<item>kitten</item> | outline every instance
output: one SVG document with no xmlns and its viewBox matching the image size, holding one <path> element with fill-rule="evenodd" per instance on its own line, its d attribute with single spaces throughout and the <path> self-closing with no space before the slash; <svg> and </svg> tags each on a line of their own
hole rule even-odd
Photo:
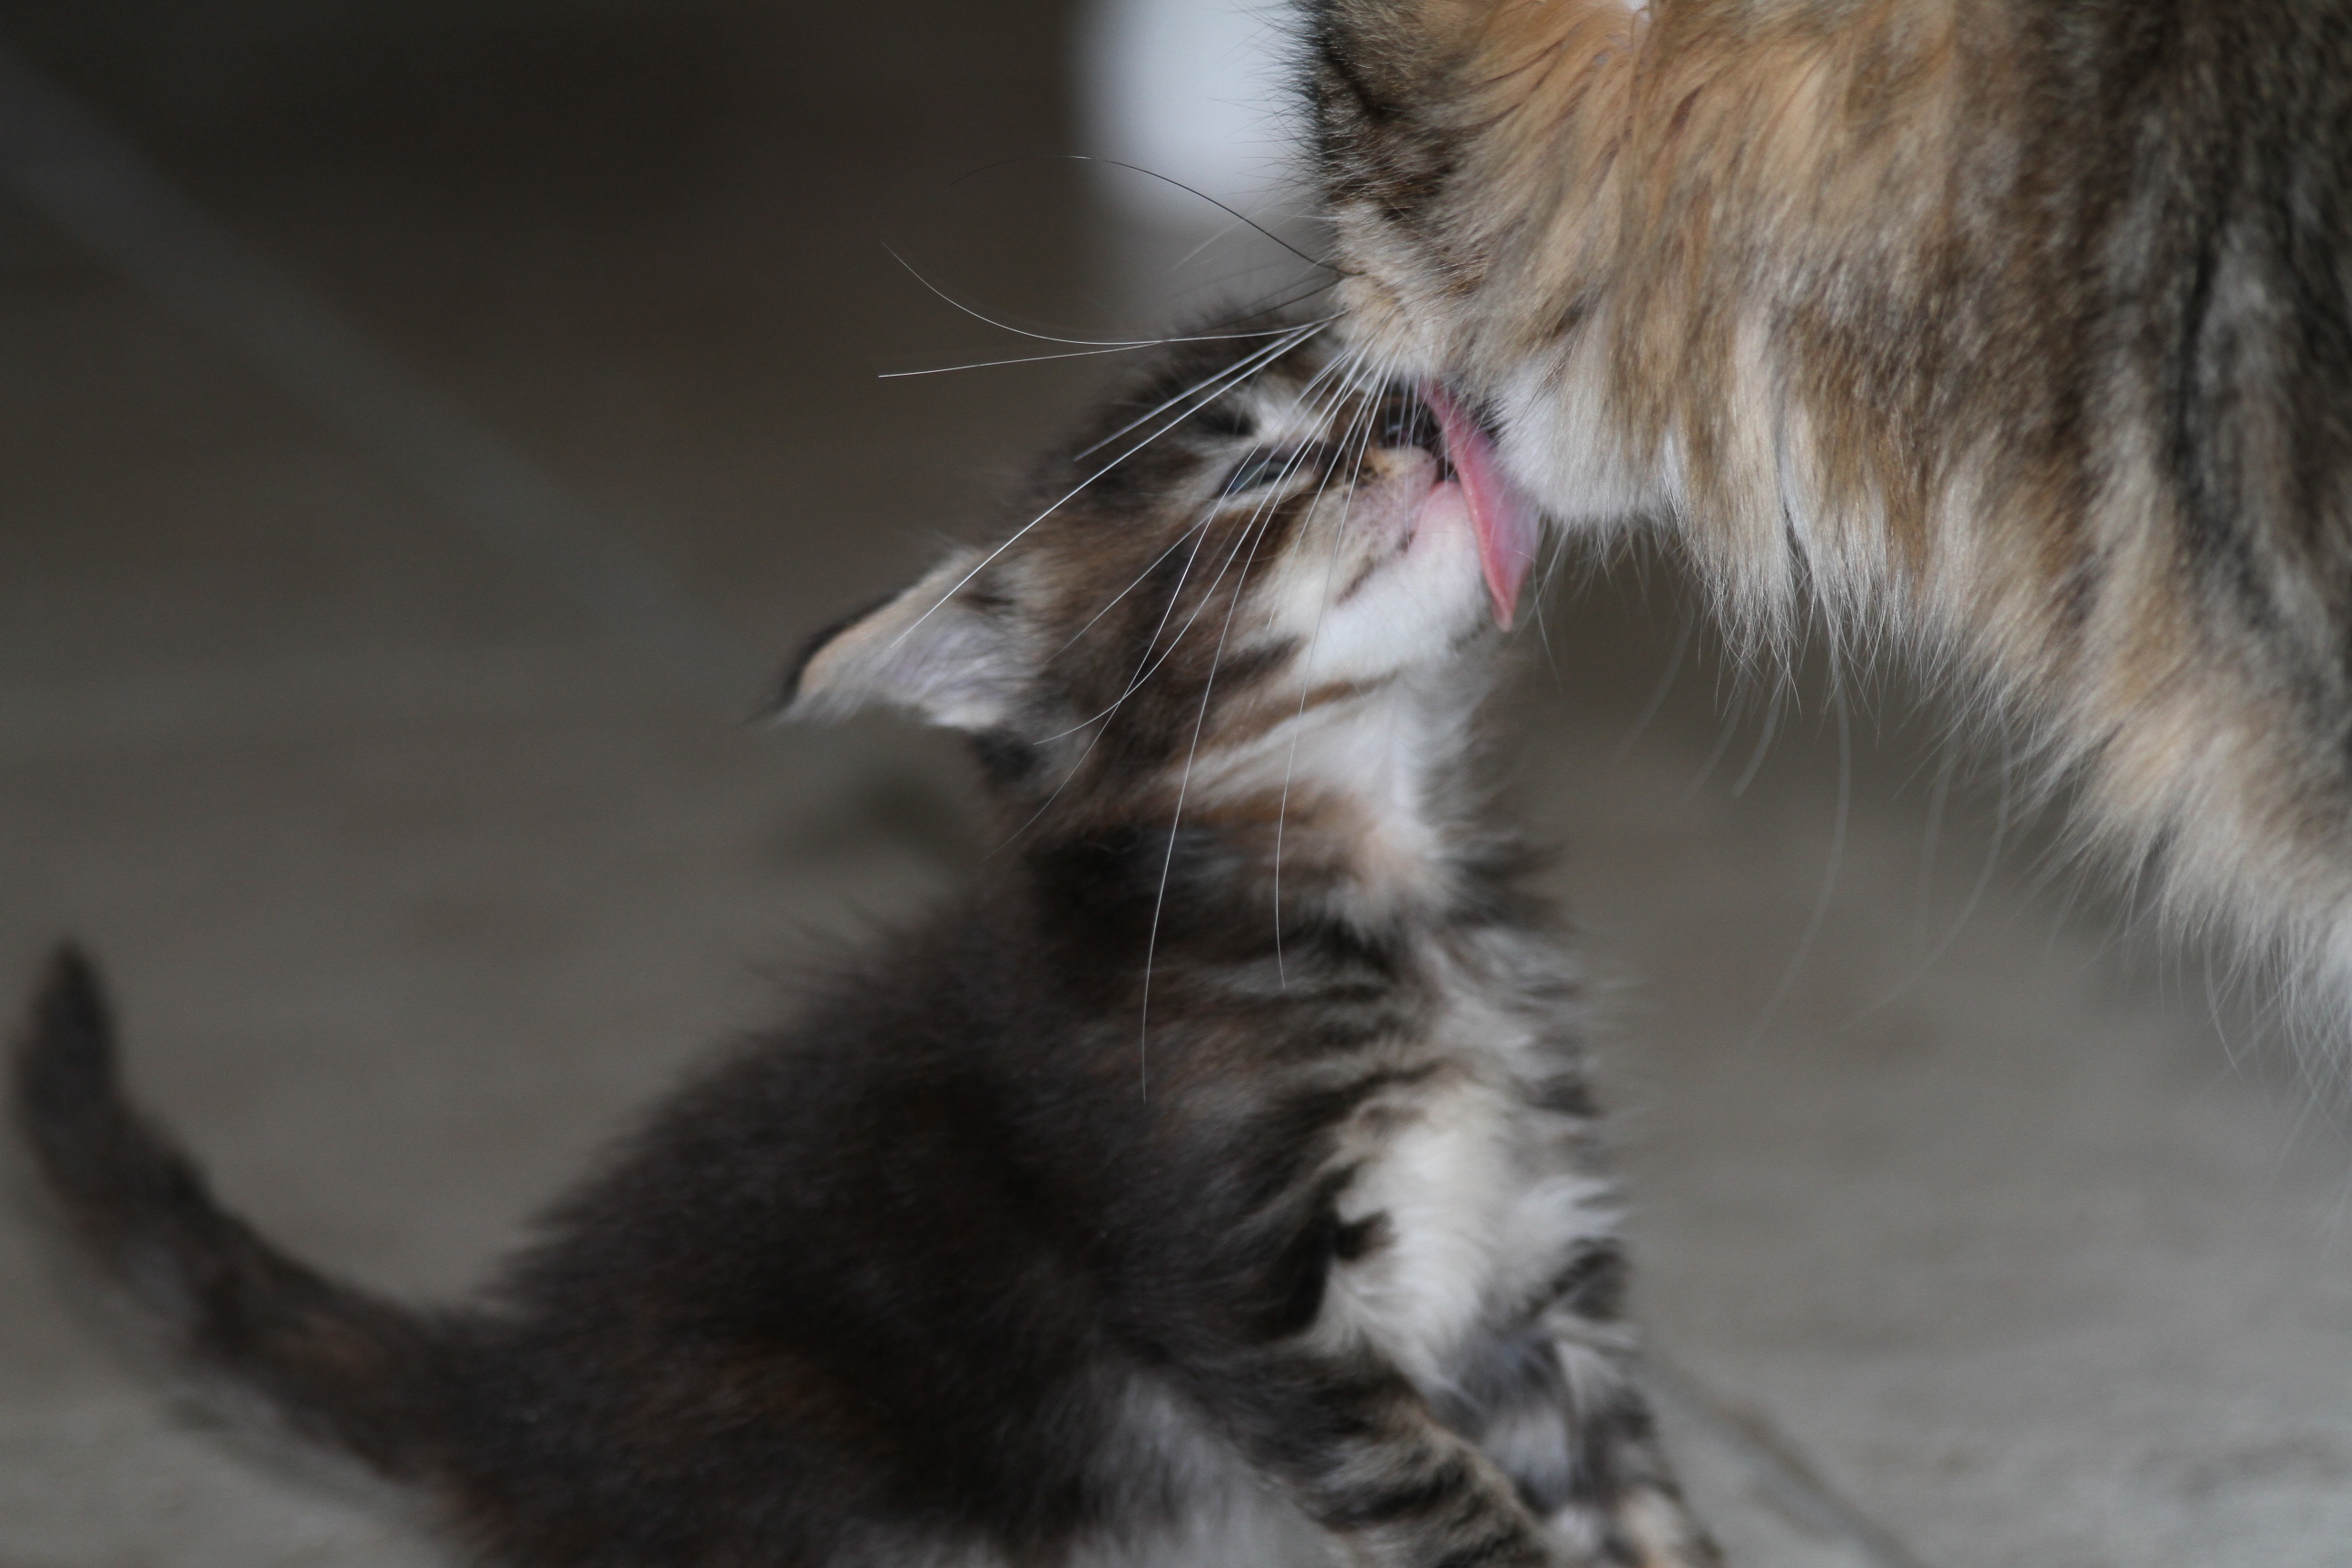
<svg viewBox="0 0 2352 1568">
<path fill-rule="evenodd" d="M 819 637 L 791 680 L 789 714 L 826 717 L 884 702 L 971 733 L 1005 842 L 965 898 L 848 964 L 786 1026 L 751 1042 L 668 1100 L 476 1306 L 411 1311 L 319 1277 L 214 1206 L 190 1161 L 118 1094 L 105 1010 L 81 959 L 58 959 L 17 1060 L 23 1124 L 71 1219 L 197 1367 L 259 1394 L 298 1429 L 431 1495 L 457 1537 L 493 1563 L 571 1568 L 1349 1563 L 1370 1565 L 1698 1564 L 1713 1560 L 1661 1463 L 1617 1313 L 1624 1268 L 1587 1082 L 1580 986 L 1512 838 L 1479 822 L 1466 788 L 1473 720 L 1527 565 L 1492 502 L 1485 439 L 1444 396 L 1372 382 L 1305 326 L 1257 324 L 1187 342 L 1039 470 L 1028 522 Z"/>
<path fill-rule="evenodd" d="M 1317 0 L 1310 89 L 1350 331 L 1396 374 L 1448 377 L 1496 423 L 1506 468 L 1567 528 L 1601 531 L 1636 515 L 1668 519 L 1738 625 L 1769 637 L 1808 587 L 1860 648 L 1887 634 L 2029 721 L 2042 781 L 2076 786 L 2081 836 L 2147 879 L 2177 918 L 2234 927 L 2341 1031 L 2352 997 L 2352 11 L 2338 0 Z"/>
</svg>

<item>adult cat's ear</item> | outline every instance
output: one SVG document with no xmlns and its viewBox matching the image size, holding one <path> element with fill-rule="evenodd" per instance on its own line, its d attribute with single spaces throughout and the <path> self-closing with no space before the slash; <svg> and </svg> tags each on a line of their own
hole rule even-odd
<svg viewBox="0 0 2352 1568">
<path fill-rule="evenodd" d="M 960 550 L 909 588 L 821 632 L 807 645 L 787 682 L 779 714 L 787 720 L 842 718 L 877 701 L 907 709 L 935 724 L 973 731 L 1002 727 L 1011 714 L 1022 682 L 1021 640 L 1008 607 L 972 581 L 980 557 L 976 551 Z"/>
</svg>

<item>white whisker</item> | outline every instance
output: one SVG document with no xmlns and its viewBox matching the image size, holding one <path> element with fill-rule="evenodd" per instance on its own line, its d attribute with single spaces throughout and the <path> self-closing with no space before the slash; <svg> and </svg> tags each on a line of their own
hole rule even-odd
<svg viewBox="0 0 2352 1568">
<path fill-rule="evenodd" d="M 954 298 L 927 278 L 893 247 L 884 243 L 884 250 L 924 288 L 952 308 L 983 323 L 1017 335 L 1043 342 L 1093 347 L 1135 347 L 1149 346 L 1161 340 L 1146 339 L 1128 340 L 1095 340 L 1062 337 L 1023 329 L 991 317 Z"/>
<path fill-rule="evenodd" d="M 1171 642 L 1167 650 L 1159 654 L 1157 658 L 1150 658 L 1151 651 L 1157 648 L 1160 633 L 1164 631 L 1168 621 L 1172 616 L 1185 583 L 1188 579 L 1192 561 L 1197 560 L 1198 549 L 1196 545 L 1193 556 L 1188 559 L 1184 571 L 1181 574 L 1168 606 L 1163 612 L 1162 619 L 1147 646 L 1148 664 L 1139 671 L 1120 695 L 1108 707 L 1097 714 L 1048 739 L 1058 739 L 1108 717 L 1158 669 L 1173 652 L 1193 623 L 1206 608 L 1205 595 L 1202 605 Z M 1303 447 L 1287 459 L 1281 474 L 1284 479 L 1296 470 L 1297 464 L 1303 459 L 1307 449 Z M 1336 367 L 1328 365 L 1307 383 L 1298 395 L 1303 396 L 1323 380 Z M 1210 510 L 1194 528 L 1204 529 L 1214 520 L 1216 503 L 1213 503 Z M 1259 510 L 1253 514 L 1250 521 L 1254 524 L 1265 515 L 1265 503 L 1261 503 Z M 1219 577 L 1211 583 L 1208 592 L 1213 593 L 1218 582 L 1222 581 L 1223 568 L 1220 568 Z M 1326 406 L 1336 406 L 1336 399 Z M 1327 471 L 1324 482 L 1328 485 L 1328 476 Z"/>
<path fill-rule="evenodd" d="M 1173 616 L 1202 549 L 1207 542 L 1209 529 L 1215 520 L 1218 504 L 1225 498 L 1220 496 L 1184 534 L 1152 563 L 1154 568 L 1188 538 L 1194 540 L 1193 549 L 1179 574 L 1160 618 L 1146 646 L 1145 659 L 1117 698 L 1104 709 L 1063 731 L 1045 738 L 1044 744 L 1058 741 L 1087 728 L 1099 725 L 1062 780 L 1049 795 L 1047 798 L 1015 834 L 1024 833 L 1051 806 L 1090 756 L 1108 728 L 1108 721 L 1124 704 L 1173 654 L 1205 607 L 1239 547 L 1239 542 L 1203 594 L 1201 605 L 1170 641 L 1166 649 L 1152 657 L 1169 623 Z M 1122 597 L 1149 574 L 1149 569 L 1118 596 Z M 1110 606 L 1107 606 L 1087 623 L 1090 627 Z"/>
<path fill-rule="evenodd" d="M 1187 531 L 1185 534 L 1181 535 L 1156 558 L 1127 585 L 1107 601 L 1100 609 L 1074 633 L 1061 647 L 1066 649 L 1094 626 L 1106 615 L 1137 587 L 1147 580 L 1151 571 L 1183 544 L 1184 541 L 1195 531 L 1205 529 L 1214 521 L 1216 507 L 1230 497 L 1230 490 L 1225 495 L 1221 495 L 1207 512 Z M 1278 484 L 1286 481 L 1289 476 L 1296 471 L 1297 463 L 1303 459 L 1308 448 L 1302 447 L 1286 460 L 1276 479 L 1277 493 L 1268 499 L 1278 501 Z M 1303 399 L 1314 391 L 1318 383 L 1334 368 L 1328 365 L 1302 386 L 1297 395 Z M 1253 522 L 1262 516 L 1266 503 L 1261 503 L 1259 513 L 1253 513 Z M 1336 401 L 1327 404 L 1326 407 L 1336 406 Z M 1105 710 L 1106 714 L 1114 710 Z M 1157 637 L 1155 633 L 1154 642 L 1156 645 Z M 1084 722 L 1091 722 L 1095 721 L 1089 720 Z M 1072 732 L 1066 731 L 1065 734 Z"/>
<path fill-rule="evenodd" d="M 1257 351 L 1241 362 L 1171 397 L 1076 454 L 1083 458 L 1151 420 L 1170 407 L 1213 383 L 1223 383 L 1195 408 L 1262 367 L 1310 340 L 1329 325 L 1334 318 L 1302 325 L 1268 348 Z"/>
<path fill-rule="evenodd" d="M 1807 925 L 1781 978 L 1759 1012 L 1742 1048 L 1751 1048 L 1759 1042 L 1797 984 L 1827 920 L 1832 903 L 1846 842 L 1852 796 L 1852 750 L 1850 720 L 1845 698 L 1834 677 L 1831 700 L 1835 716 L 1840 763 L 1839 782 L 1832 840 L 1822 887 Z"/>
<path fill-rule="evenodd" d="M 1124 587 L 1112 596 L 1055 651 L 1066 651 L 1138 587 L 1141 585 L 1166 559 L 1196 535 L 1204 532 L 1213 521 L 1213 509 L 1192 525 L 1156 557 Z"/>
<path fill-rule="evenodd" d="M 1070 161 L 1097 163 L 1127 170 L 1167 184 L 1225 213 L 1238 224 L 1245 226 L 1311 266 L 1336 273 L 1342 270 L 1328 262 L 1309 255 L 1237 209 L 1199 189 L 1158 170 L 1121 160 L 1080 153 L 1062 154 Z"/>
<path fill-rule="evenodd" d="M 1733 798 L 1741 797 L 1752 783 L 1765 762 L 1776 735 L 1787 698 L 1783 690 L 1776 686 L 1769 695 L 1761 730 L 1749 759 L 1730 790 Z"/>
<path fill-rule="evenodd" d="M 1130 341 L 1111 341 L 1097 346 L 1076 348 L 1066 352 L 1013 357 L 945 366 L 878 373 L 877 379 L 899 379 L 989 368 L 998 368 L 1119 353 L 1183 343 L 1255 340 L 1280 336 L 1298 329 L 1295 327 L 1239 333 L 1206 334 Z M 1046 340 L 1051 341 L 1081 342 L 1085 340 Z"/>
<path fill-rule="evenodd" d="M 1696 634 L 1697 616 L 1685 608 L 1682 626 L 1665 668 L 1629 731 L 1609 756 L 1612 763 L 1621 762 L 1632 750 L 1662 710 L 1680 672 Z"/>
<path fill-rule="evenodd" d="M 1139 1095 L 1148 1096 L 1148 1061 L 1150 985 L 1157 942 L 1184 807 L 1222 658 L 1234 617 L 1243 601 L 1248 571 L 1265 535 L 1271 531 L 1274 509 L 1263 506 L 1236 542 L 1235 555 L 1244 542 L 1250 547 L 1213 653 L 1171 819 L 1169 837 L 1150 928 L 1140 987 L 1139 1027 Z"/>
<path fill-rule="evenodd" d="M 1156 342 L 1140 342 L 1045 353 L 910 370 L 877 373 L 877 379 L 887 380 L 950 374 L 971 370 L 1007 367 L 1126 353 L 1159 346 Z"/>
<path fill-rule="evenodd" d="M 1246 375 L 1322 329 L 1318 324 L 1297 335 L 1254 352 L 1236 366 L 1161 403 L 1154 415 L 1207 388 L 1206 395 L 1076 486 L 994 547 L 944 593 L 940 600 L 908 625 L 889 646 L 894 648 L 1014 543 L 1104 476 L 1223 391 L 1225 385 Z M 1099 441 L 1078 455 L 1084 457 L 1108 443 Z M 1139 419 L 1122 428 L 1121 435 L 1145 421 Z"/>
<path fill-rule="evenodd" d="M 1284 779 L 1278 803 L 1272 869 L 1272 890 L 1275 949 L 1278 984 L 1286 988 L 1286 961 L 1282 943 L 1281 876 L 1286 828 L 1287 800 L 1293 785 L 1299 735 L 1294 726 L 1286 757 Z M 1344 526 L 1334 530 L 1316 622 L 1300 658 L 1302 668 L 1311 662 L 1329 605 L 1336 565 L 1344 536 Z M 1368 405 L 1359 410 L 1356 418 L 1339 444 L 1344 463 L 1349 440 L 1358 443 L 1355 463 L 1349 466 L 1345 505 L 1352 505 L 1356 475 L 1367 449 L 1376 412 Z M 1381 379 L 1371 368 L 1360 351 L 1352 350 L 1343 357 L 1350 368 L 1341 383 L 1346 395 L 1357 395 Z M 1293 715 L 1293 724 L 1304 714 L 1307 693 L 1303 686 L 1297 709 Z"/>
</svg>

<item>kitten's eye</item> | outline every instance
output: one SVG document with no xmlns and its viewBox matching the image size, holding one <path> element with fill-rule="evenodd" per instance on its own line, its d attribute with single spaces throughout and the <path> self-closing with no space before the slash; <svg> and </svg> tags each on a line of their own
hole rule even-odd
<svg viewBox="0 0 2352 1568">
<path fill-rule="evenodd" d="M 1197 411 L 1191 416 L 1192 424 L 1205 434 L 1226 438 L 1244 438 L 1254 434 L 1255 423 L 1244 411 L 1223 403 L 1213 403 Z"/>
<path fill-rule="evenodd" d="M 1225 494 L 1232 495 L 1281 481 L 1300 468 L 1300 455 L 1296 452 L 1270 452 L 1255 454 L 1239 463 L 1229 474 L 1223 488 Z"/>
</svg>

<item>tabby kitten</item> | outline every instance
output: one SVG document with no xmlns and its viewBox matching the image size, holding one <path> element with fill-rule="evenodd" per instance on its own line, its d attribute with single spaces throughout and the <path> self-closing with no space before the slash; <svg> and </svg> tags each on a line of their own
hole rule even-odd
<svg viewBox="0 0 2352 1568">
<path fill-rule="evenodd" d="M 1175 352 L 1040 470 L 1030 521 L 819 638 L 793 679 L 787 712 L 824 717 L 884 701 L 971 734 L 1005 842 L 967 897 L 846 966 L 785 1026 L 751 1041 L 666 1103 L 478 1305 L 418 1312 L 320 1278 L 215 1207 L 191 1162 L 121 1097 L 96 982 L 78 957 L 58 961 L 16 1064 L 23 1124 L 71 1219 L 195 1366 L 258 1394 L 298 1429 L 429 1494 L 458 1538 L 492 1563 L 567 1568 L 1443 1565 L 1696 1564 L 1712 1560 L 1661 1464 L 1617 1312 L 1624 1268 L 1587 1087 L 1580 986 L 1512 840 L 1475 819 L 1465 781 L 1473 718 L 1527 563 L 1495 500 L 1486 440 L 1444 397 L 1373 381 L 1304 327 L 1256 324 Z"/>
<path fill-rule="evenodd" d="M 1889 632 L 1938 671 L 1967 671 L 2039 735 L 2043 782 L 2075 784 L 2084 837 L 2137 866 L 2175 915 L 2229 925 L 2315 987 L 2338 1026 L 2352 998 L 2352 35 L 2343 0 L 1316 0 L 1310 86 L 1350 331 L 1383 367 L 1449 380 L 1496 429 L 1504 468 L 1567 528 L 1593 530 L 1641 514 L 1668 520 L 1740 624 L 1769 636 L 1806 587 L 1860 646 Z"/>
</svg>

